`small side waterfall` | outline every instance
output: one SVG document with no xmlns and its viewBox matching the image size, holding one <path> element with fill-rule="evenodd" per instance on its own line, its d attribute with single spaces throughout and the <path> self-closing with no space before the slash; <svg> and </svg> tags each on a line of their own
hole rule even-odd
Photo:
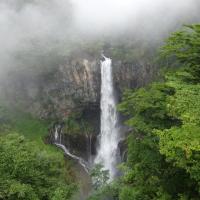
<svg viewBox="0 0 200 200">
<path fill-rule="evenodd" d="M 101 117 L 101 127 L 100 138 L 99 142 L 100 144 L 95 162 L 96 163 L 101 163 L 107 171 L 108 170 L 109 170 L 110 176 L 110 180 L 111 180 L 115 177 L 117 172 L 116 165 L 118 164 L 119 160 L 119 152 L 118 145 L 120 138 L 118 127 L 118 119 L 116 107 L 116 103 L 114 95 L 113 79 L 112 72 L 112 60 L 109 58 L 104 57 L 105 59 L 106 60 L 101 62 Z"/>
<path fill-rule="evenodd" d="M 62 149 L 66 155 L 67 155 L 75 160 L 77 160 L 79 163 L 84 169 L 88 174 L 89 172 L 89 163 L 88 163 L 83 159 L 82 158 L 75 155 L 71 153 L 70 152 L 66 147 L 66 146 L 62 144 L 62 127 L 60 125 L 56 125 L 58 126 L 55 126 L 54 137 L 54 144 L 58 147 Z"/>
</svg>

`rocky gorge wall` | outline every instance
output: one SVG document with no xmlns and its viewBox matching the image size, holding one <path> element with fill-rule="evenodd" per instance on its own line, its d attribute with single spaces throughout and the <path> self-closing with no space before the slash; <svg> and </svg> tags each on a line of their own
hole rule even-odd
<svg viewBox="0 0 200 200">
<path fill-rule="evenodd" d="M 100 74 L 100 58 L 96 58 L 92 59 L 87 57 L 80 57 L 72 58 L 66 61 L 66 63 L 61 65 L 55 66 L 53 71 L 48 72 L 44 72 L 40 74 L 35 74 L 27 70 L 17 70 L 10 73 L 7 79 L 1 82 L 1 90 L 4 96 L 10 104 L 20 107 L 38 117 L 44 119 L 62 119 L 66 117 L 75 110 L 83 111 L 84 109 L 95 110 L 99 112 L 100 94 L 101 75 Z M 143 62 L 137 63 L 127 63 L 117 60 L 113 60 L 113 74 L 115 87 L 119 98 L 121 98 L 123 91 L 126 89 L 134 88 L 143 86 L 153 79 L 155 67 L 148 63 Z"/>
<path fill-rule="evenodd" d="M 92 131 L 92 140 L 95 144 L 97 134 L 99 133 L 100 115 L 100 86 L 101 82 L 100 65 L 100 56 L 94 57 L 88 56 L 87 54 L 79 53 L 79 55 L 74 55 L 66 60 L 64 64 L 60 64 L 54 67 L 52 71 L 44 71 L 41 73 L 33 73 L 29 70 L 17 70 L 9 73 L 8 78 L 1 83 L 1 92 L 9 104 L 21 109 L 32 114 L 34 116 L 43 119 L 47 119 L 56 123 L 63 122 L 67 118 L 74 113 L 81 113 L 77 120 L 78 124 L 82 118 L 93 127 L 90 131 Z M 155 67 L 149 63 L 141 61 L 136 63 L 128 63 L 121 60 L 113 60 L 113 71 L 114 83 L 116 90 L 116 95 L 119 101 L 122 96 L 123 91 L 126 89 L 134 88 L 143 86 L 152 80 L 154 75 Z M 66 137 L 68 141 L 72 141 L 70 145 L 76 151 L 81 151 L 86 153 L 87 149 L 83 144 L 87 145 L 88 140 L 85 136 L 76 134 L 74 135 L 65 131 Z M 76 146 L 76 141 L 82 141 L 80 146 Z"/>
</svg>

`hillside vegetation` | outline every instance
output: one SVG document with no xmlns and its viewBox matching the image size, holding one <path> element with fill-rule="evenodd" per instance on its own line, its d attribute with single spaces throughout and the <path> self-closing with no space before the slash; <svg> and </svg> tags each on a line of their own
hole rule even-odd
<svg viewBox="0 0 200 200">
<path fill-rule="evenodd" d="M 63 200 L 70 199 L 76 190 L 77 187 L 74 183 L 75 178 L 69 161 L 65 161 L 62 152 L 51 146 L 44 143 L 45 137 L 48 133 L 48 123 L 32 117 L 31 115 L 9 109 L 2 104 L 0 110 L 0 175 L 1 173 L 0 182 L 0 199 L 15 200 L 17 199 L 22 200 Z"/>
<path fill-rule="evenodd" d="M 124 175 L 115 183 L 101 188 L 89 199 L 104 199 L 135 200 L 198 200 L 200 196 L 200 25 L 192 25 L 183 28 L 182 30 L 171 35 L 164 46 L 161 50 L 161 56 L 165 63 L 168 63 L 165 73 L 161 81 L 152 83 L 144 88 L 126 91 L 122 101 L 119 106 L 119 110 L 130 118 L 125 123 L 134 130 L 127 139 L 128 147 L 128 156 L 127 161 L 123 163 L 121 167 Z"/>
</svg>

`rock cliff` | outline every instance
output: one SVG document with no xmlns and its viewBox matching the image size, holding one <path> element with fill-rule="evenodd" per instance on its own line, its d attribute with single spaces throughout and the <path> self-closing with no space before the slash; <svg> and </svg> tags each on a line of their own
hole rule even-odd
<svg viewBox="0 0 200 200">
<path fill-rule="evenodd" d="M 9 105 L 30 113 L 34 116 L 43 119 L 47 119 L 53 122 L 57 123 L 65 121 L 70 116 L 74 113 L 79 113 L 79 117 L 75 119 L 77 124 L 82 124 L 82 119 L 92 126 L 89 134 L 92 134 L 92 149 L 94 149 L 97 134 L 99 133 L 100 115 L 100 86 L 101 82 L 100 65 L 100 57 L 93 57 L 83 54 L 79 54 L 67 59 L 64 63 L 54 66 L 52 70 L 43 70 L 39 72 L 32 69 L 23 69 L 10 72 L 5 80 L 1 81 L 1 92 Z M 152 80 L 155 71 L 155 67 L 148 63 L 142 61 L 135 63 L 128 63 L 121 60 L 117 60 L 113 59 L 113 77 L 116 90 L 116 95 L 119 101 L 124 90 L 143 86 Z M 69 135 L 65 137 L 68 142 L 71 141 L 69 146 L 76 152 L 80 151 L 86 154 L 87 152 L 88 135 L 84 135 L 83 131 L 80 126 L 77 136 L 69 133 L 69 129 L 65 129 L 64 134 Z M 78 143 L 82 145 L 75 145 Z"/>
<path fill-rule="evenodd" d="M 56 119 L 61 120 L 68 116 L 72 112 L 76 111 L 81 112 L 85 110 L 96 111 L 96 114 L 99 114 L 100 93 L 100 84 L 101 80 L 100 69 L 100 59 L 96 58 L 92 59 L 87 57 L 76 57 L 68 60 L 63 64 L 54 67 L 53 71 L 49 71 L 40 73 L 33 73 L 28 70 L 21 70 L 10 72 L 9 77 L 1 83 L 4 95 L 11 104 L 19 107 L 27 111 L 40 118 L 47 119 Z M 125 89 L 130 88 L 140 87 L 148 83 L 154 77 L 154 67 L 150 64 L 142 62 L 138 63 L 127 63 L 117 60 L 113 60 L 113 66 L 114 82 L 119 99 Z"/>
</svg>

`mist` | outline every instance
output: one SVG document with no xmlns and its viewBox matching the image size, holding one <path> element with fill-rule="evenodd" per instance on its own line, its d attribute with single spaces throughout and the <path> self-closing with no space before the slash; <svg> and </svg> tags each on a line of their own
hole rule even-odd
<svg viewBox="0 0 200 200">
<path fill-rule="evenodd" d="M 174 1 L 172 0 L 126 0 L 125 1 L 119 0 L 100 0 L 102 1 L 94 0 L 74 0 L 74 7 L 76 12 L 75 17 L 76 26 L 80 29 L 85 31 L 85 32 L 105 34 L 106 32 L 111 33 L 127 31 L 131 30 L 137 32 L 139 27 L 144 30 L 149 32 L 154 33 L 163 28 L 169 28 L 178 22 L 186 22 L 187 20 L 194 19 L 198 14 L 199 9 L 199 5 L 198 1 L 194 0 L 187 0 L 183 1 L 179 0 Z"/>
<path fill-rule="evenodd" d="M 0 41 L 1 45 L 0 54 L 0 74 L 9 69 L 17 69 L 23 66 L 30 67 L 38 67 L 54 65 L 61 62 L 61 58 L 65 59 L 65 55 L 72 49 L 76 49 L 83 41 L 92 41 L 105 40 L 115 38 L 122 40 L 127 37 L 132 38 L 141 37 L 147 40 L 159 40 L 166 37 L 169 32 L 179 28 L 182 24 L 198 22 L 200 18 L 199 12 L 200 8 L 199 0 L 116 0 L 26 0 L 0 0 Z"/>
</svg>

